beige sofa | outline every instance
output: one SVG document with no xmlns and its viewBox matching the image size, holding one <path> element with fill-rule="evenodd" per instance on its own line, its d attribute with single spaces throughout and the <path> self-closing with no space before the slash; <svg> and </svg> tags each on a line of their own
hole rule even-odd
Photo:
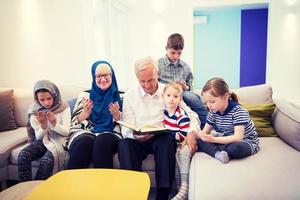
<svg viewBox="0 0 300 200">
<path fill-rule="evenodd" d="M 300 195 L 300 174 L 298 170 L 300 165 L 300 130 L 299 126 L 300 116 L 300 108 L 288 102 L 282 101 L 276 101 L 277 107 L 273 117 L 273 124 L 280 137 L 275 137 L 261 138 L 261 149 L 258 154 L 242 160 L 234 160 L 225 165 L 219 162 L 203 153 L 196 153 L 192 160 L 190 171 L 190 182 L 189 199 L 295 199 L 299 199 Z M 32 94 L 31 90 L 25 89 L 14 89 L 15 111 L 15 119 L 19 127 L 15 130 L 0 132 L 0 178 L 3 188 L 7 180 L 18 180 L 16 162 L 19 151 L 26 145 L 27 137 L 25 126 L 27 118 L 26 111 L 32 100 Z M 272 102 L 272 90 L 270 86 L 265 85 L 241 88 L 235 91 L 239 95 L 241 102 L 256 103 Z M 143 162 L 142 169 L 150 175 L 151 181 L 151 186 L 155 187 L 154 165 L 153 156 L 149 155 L 147 159 Z M 64 101 L 77 97 L 82 89 L 69 87 L 60 87 Z M 115 155 L 114 167 L 118 169 L 119 163 Z M 33 162 L 33 170 L 36 171 L 37 162 Z"/>
<path fill-rule="evenodd" d="M 275 100 L 276 108 L 273 114 L 272 119 L 273 126 L 279 137 L 260 137 L 260 142 L 261 149 L 257 154 L 241 160 L 232 160 L 227 164 L 223 164 L 204 153 L 198 152 L 193 156 L 190 171 L 190 178 L 189 199 L 192 200 L 234 199 L 251 200 L 265 200 L 270 199 L 274 200 L 293 199 L 300 199 L 300 127 L 300 106 L 283 100 Z M 273 101 L 272 96 L 272 88 L 266 85 L 259 85 L 261 86 L 247 87 L 234 90 L 238 95 L 241 102 L 259 104 Z"/>
</svg>

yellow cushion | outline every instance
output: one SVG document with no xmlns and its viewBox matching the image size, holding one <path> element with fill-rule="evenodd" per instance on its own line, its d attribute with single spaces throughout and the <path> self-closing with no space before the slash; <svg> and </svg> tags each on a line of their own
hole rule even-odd
<svg viewBox="0 0 300 200">
<path fill-rule="evenodd" d="M 255 125 L 256 129 L 258 133 L 258 136 L 263 137 L 268 137 L 277 136 L 277 134 L 272 126 L 272 115 L 276 106 L 274 103 L 267 103 L 263 104 L 242 104 L 243 107 L 248 110 L 249 113 L 251 118 Z"/>
</svg>

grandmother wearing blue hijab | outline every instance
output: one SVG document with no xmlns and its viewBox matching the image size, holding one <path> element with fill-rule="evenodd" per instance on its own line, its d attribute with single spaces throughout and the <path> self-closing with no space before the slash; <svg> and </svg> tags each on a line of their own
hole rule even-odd
<svg viewBox="0 0 300 200">
<path fill-rule="evenodd" d="M 113 120 L 120 120 L 122 107 L 120 107 L 121 103 L 116 78 L 112 67 L 107 61 L 97 61 L 92 66 L 92 87 L 89 94 L 85 92 L 80 95 L 75 105 L 72 116 L 71 131 L 71 136 L 67 142 L 67 146 L 70 156 L 67 168 L 72 169 L 88 168 L 91 162 L 95 168 L 113 168 L 113 155 L 118 151 L 118 144 L 122 137 L 118 128 L 115 124 Z"/>
</svg>

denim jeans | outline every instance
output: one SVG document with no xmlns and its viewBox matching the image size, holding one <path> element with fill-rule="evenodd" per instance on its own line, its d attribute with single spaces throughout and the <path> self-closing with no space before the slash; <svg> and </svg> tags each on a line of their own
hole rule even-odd
<svg viewBox="0 0 300 200">
<path fill-rule="evenodd" d="M 200 97 L 196 94 L 190 91 L 184 91 L 183 94 L 183 99 L 186 104 L 195 112 L 197 113 L 201 122 L 201 130 L 204 126 L 206 121 L 207 114 L 207 111 L 204 106 L 202 102 Z"/>
</svg>

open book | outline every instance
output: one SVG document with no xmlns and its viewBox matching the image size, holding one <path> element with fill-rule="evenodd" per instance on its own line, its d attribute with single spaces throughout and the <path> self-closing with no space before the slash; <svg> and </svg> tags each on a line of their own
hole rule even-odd
<svg viewBox="0 0 300 200">
<path fill-rule="evenodd" d="M 153 134 L 160 133 L 164 132 L 168 130 L 167 128 L 161 126 L 149 125 L 139 126 L 132 124 L 121 121 L 117 121 L 115 122 L 121 125 L 131 129 L 136 132 L 140 134 Z"/>
</svg>

